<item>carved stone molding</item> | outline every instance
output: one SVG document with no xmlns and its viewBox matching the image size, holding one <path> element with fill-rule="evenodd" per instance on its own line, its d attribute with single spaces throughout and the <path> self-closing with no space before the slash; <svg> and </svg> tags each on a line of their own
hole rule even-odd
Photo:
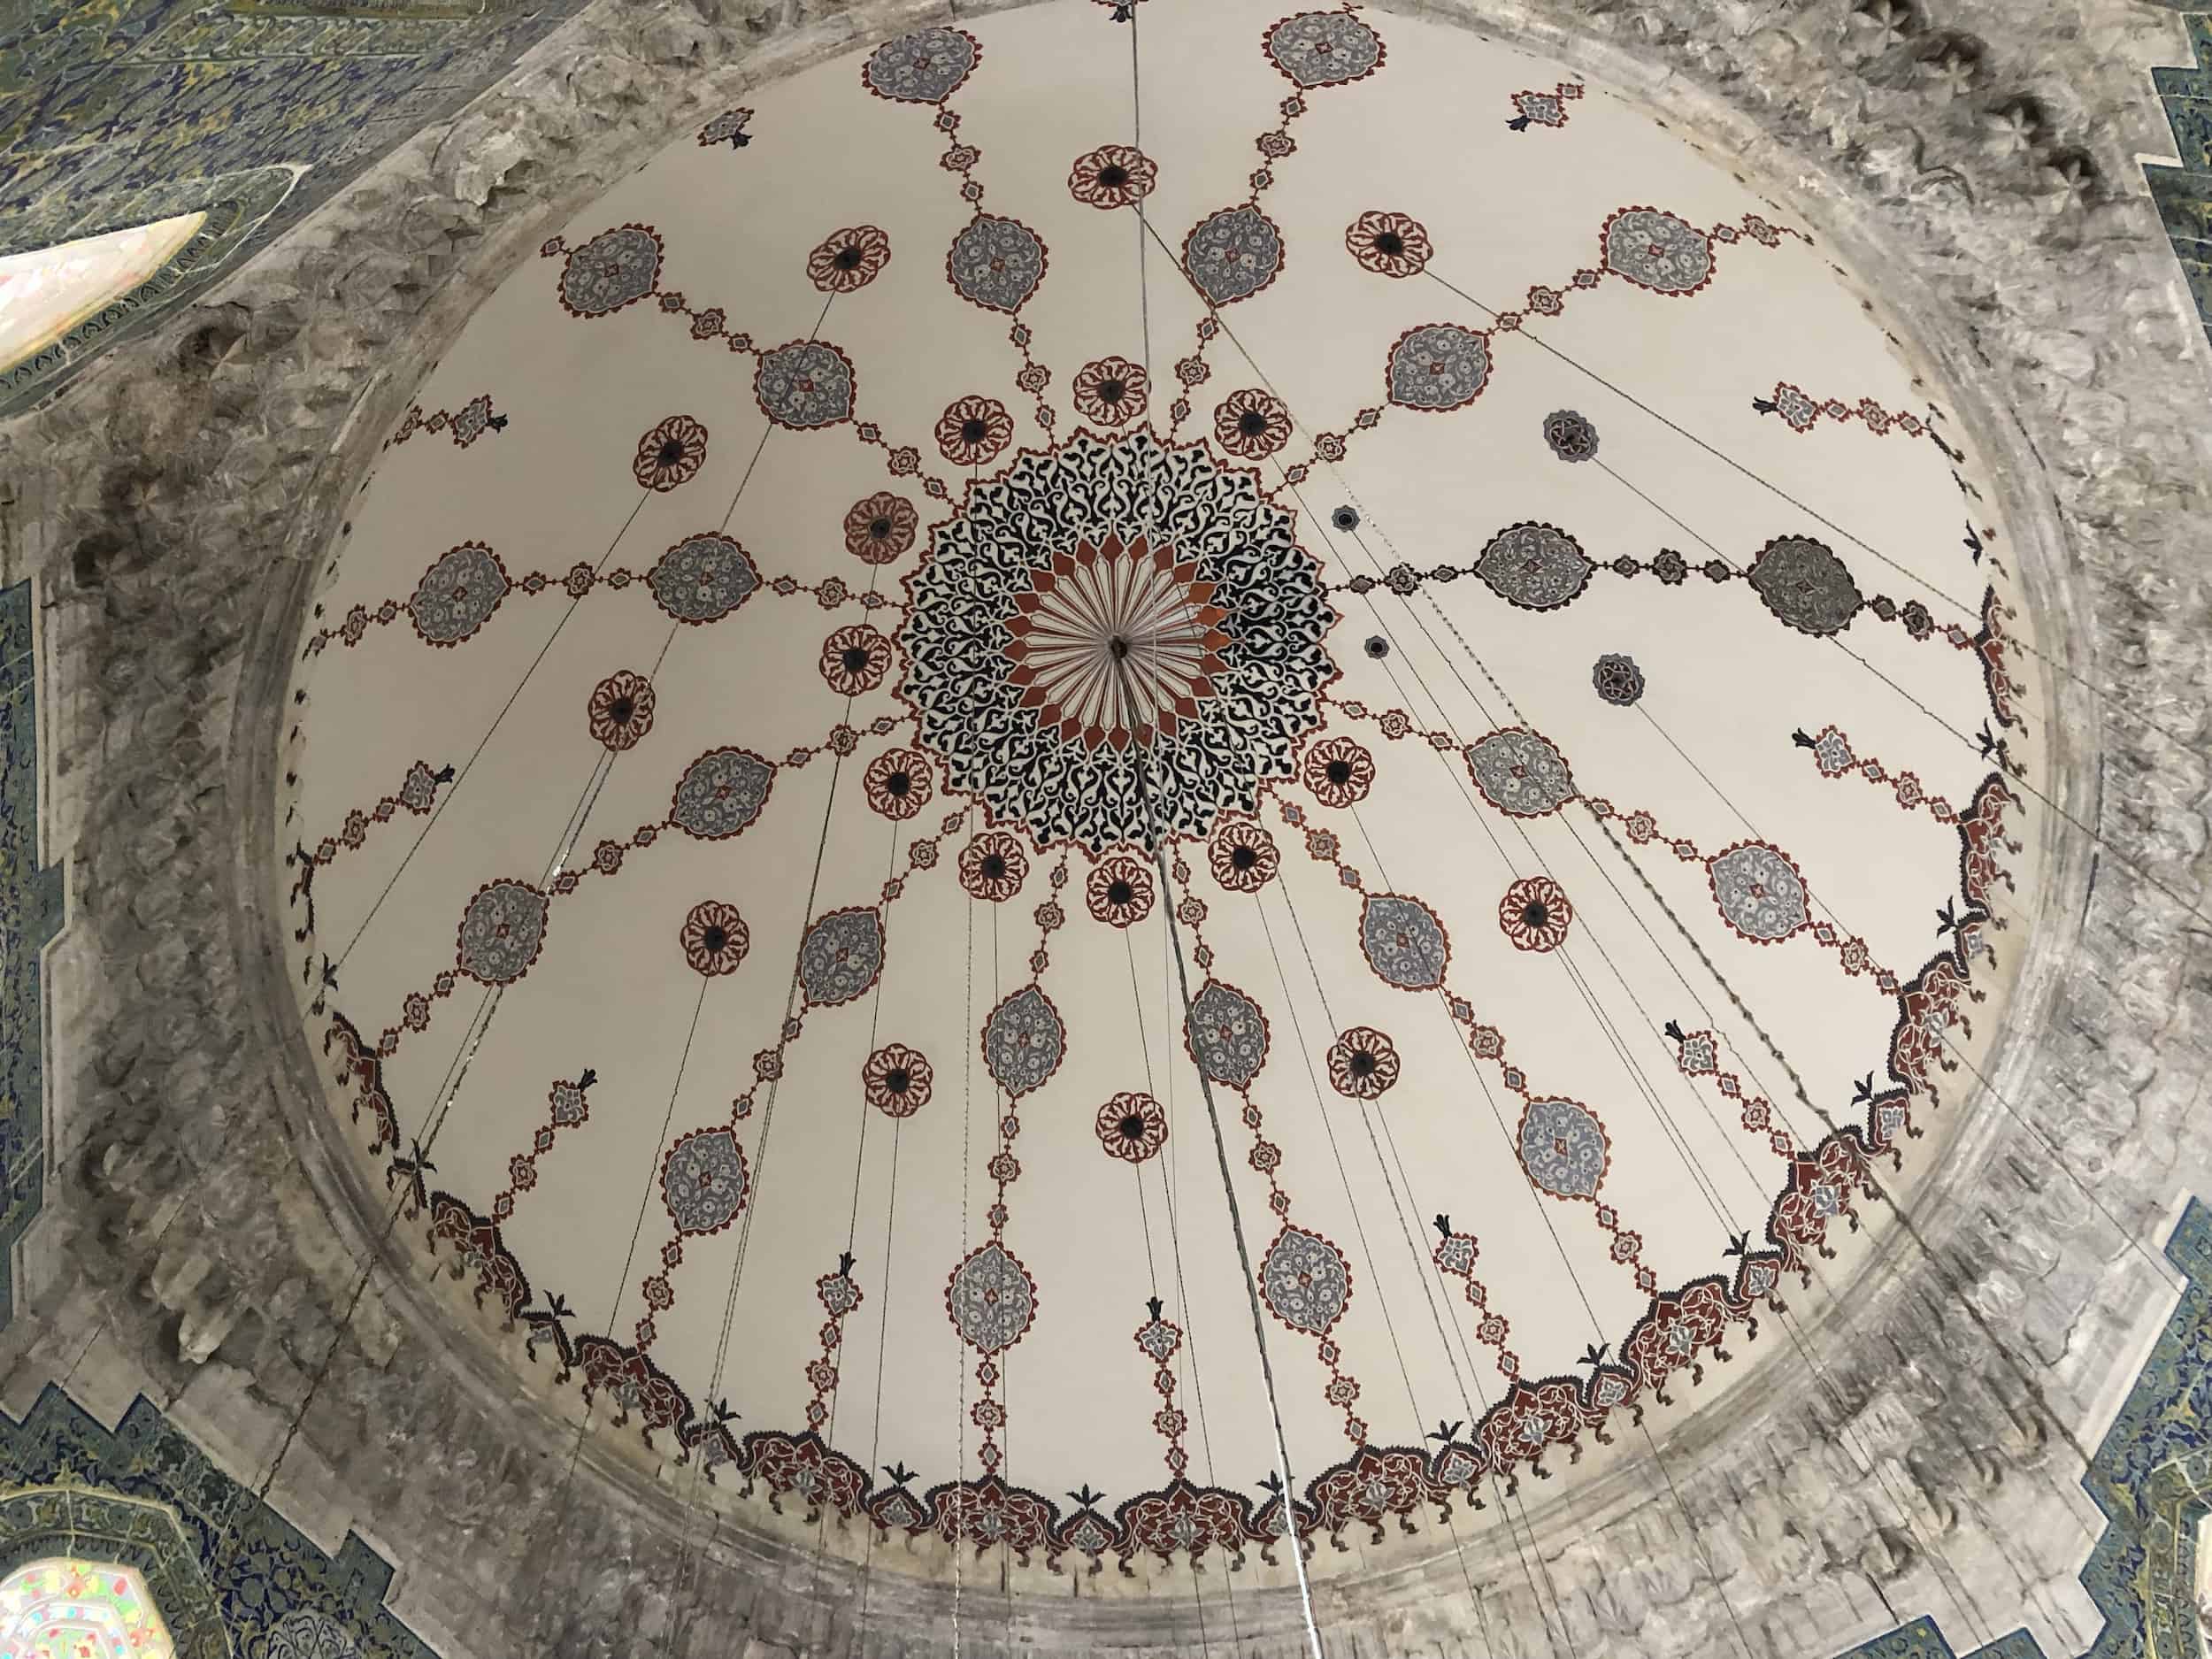
<svg viewBox="0 0 2212 1659">
<path fill-rule="evenodd" d="M 2043 923 L 2015 1030 L 1901 1236 L 1797 1348 L 1778 1341 L 1724 1424 L 1694 1417 L 1666 1445 L 1675 1489 L 1645 1463 L 1530 1517 L 1541 1567 L 1502 1536 L 1458 1557 L 1327 1588 L 1317 1604 L 1333 1653 L 1542 1653 L 1555 1607 L 1563 1654 L 1827 1654 L 1926 1611 L 1963 1644 L 2029 1624 L 2052 1652 L 2085 1647 L 2096 1617 L 2072 1580 L 2099 1523 L 2078 1486 L 2087 1451 L 2171 1293 L 2157 1253 L 2183 1190 L 2212 1179 L 2212 1121 L 2195 1109 L 2212 1050 L 2204 973 L 2212 625 L 2201 549 L 2212 370 L 2133 153 L 2155 118 L 2138 70 L 2182 58 L 2177 22 L 2123 0 L 2064 0 L 2031 16 L 1989 1 L 1433 0 L 1401 6 L 1526 42 L 1642 100 L 1756 173 L 1863 272 L 1997 464 L 2017 570 L 2048 626 L 2063 786 L 2043 818 L 2062 911 Z M 698 1510 L 586 1439 L 530 1400 L 415 1280 L 382 1271 L 340 1330 L 388 1205 L 335 1150 L 286 988 L 273 778 L 290 718 L 279 688 L 314 574 L 373 450 L 474 305 L 571 211 L 749 84 L 917 21 L 1001 8 L 904 0 L 598 3 L 460 117 L 428 129 L 166 329 L 118 349 L 58 404 L 2 432 L 11 578 L 42 575 L 58 765 L 55 846 L 73 856 L 75 922 L 52 958 L 56 1162 L 0 1375 L 11 1400 L 65 1373 L 104 1400 L 146 1389 L 237 1472 L 264 1468 L 312 1391 L 275 1496 L 326 1542 L 358 1525 L 398 1565 L 395 1608 L 448 1655 L 951 1654 L 952 1598 L 891 1572 L 873 1576 L 865 1634 L 854 1630 L 859 1574 Z M 958 1650 L 1200 1651 L 1194 1602 L 1002 1596 L 995 1576 L 965 1587 Z M 1240 1654 L 1277 1659 L 1305 1650 L 1288 1593 L 1235 1584 Z M 1231 1586 L 1202 1585 L 1214 1642 Z"/>
</svg>

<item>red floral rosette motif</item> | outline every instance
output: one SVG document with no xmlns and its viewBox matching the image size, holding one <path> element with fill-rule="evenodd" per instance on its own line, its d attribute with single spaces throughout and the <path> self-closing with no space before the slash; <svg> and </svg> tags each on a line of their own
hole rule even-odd
<svg viewBox="0 0 2212 1659">
<path fill-rule="evenodd" d="M 648 678 L 629 671 L 621 671 L 603 680 L 594 690 L 587 709 L 591 735 L 611 751 L 622 752 L 631 749 L 653 728 L 656 695 Z"/>
<path fill-rule="evenodd" d="M 1242 893 L 1256 892 L 1274 878 L 1279 869 L 1280 855 L 1271 834 L 1263 826 L 1247 822 L 1233 822 L 1222 826 L 1210 840 L 1208 849 L 1209 866 L 1217 881 L 1227 890 Z"/>
<path fill-rule="evenodd" d="M 1118 1094 L 1100 1107 L 1095 1120 L 1095 1130 L 1102 1148 L 1110 1156 L 1137 1165 L 1156 1155 L 1168 1139 L 1168 1124 L 1159 1103 L 1149 1094 L 1134 1092 Z"/>
<path fill-rule="evenodd" d="M 1501 900 L 1498 911 L 1501 928 L 1517 949 L 1548 953 L 1566 940 L 1574 914 L 1564 888 L 1548 877 L 1533 877 L 1515 881 Z"/>
<path fill-rule="evenodd" d="M 995 902 L 1010 900 L 1018 894 L 1027 872 L 1028 862 L 1017 839 L 1002 832 L 988 832 L 973 839 L 961 853 L 958 868 L 961 885 L 972 897 Z"/>
<path fill-rule="evenodd" d="M 1133 147 L 1108 144 L 1078 157 L 1067 180 L 1071 193 L 1077 201 L 1102 211 L 1130 205 L 1151 192 L 1158 178 L 1156 164 Z"/>
<path fill-rule="evenodd" d="M 812 251 L 808 261 L 808 276 L 818 290 L 836 295 L 855 291 L 872 282 L 889 261 L 891 251 L 888 236 L 877 227 L 864 226 L 837 230 Z"/>
<path fill-rule="evenodd" d="M 935 426 L 934 434 L 941 455 L 955 465 L 979 465 L 987 464 L 1004 449 L 1013 438 L 1013 423 L 1003 405 L 993 399 L 974 396 L 960 398 L 948 407 Z"/>
<path fill-rule="evenodd" d="M 1327 1052 L 1326 1060 L 1332 1087 L 1348 1098 L 1363 1101 L 1377 1098 L 1396 1083 L 1402 1064 L 1394 1045 L 1386 1034 L 1371 1027 L 1353 1027 L 1341 1033 Z"/>
<path fill-rule="evenodd" d="M 711 901 L 697 903 L 687 916 L 679 937 L 687 960 L 694 971 L 710 978 L 732 972 L 742 961 L 749 949 L 749 932 L 737 910 L 729 904 Z"/>
<path fill-rule="evenodd" d="M 1148 377 L 1143 366 L 1116 356 L 1086 364 L 1072 380 L 1071 394 L 1077 408 L 1086 418 L 1106 426 L 1118 426 L 1144 413 L 1148 392 Z"/>
<path fill-rule="evenodd" d="M 887 492 L 879 492 L 856 503 L 844 518 L 843 527 L 846 549 L 866 564 L 876 565 L 890 564 L 912 548 L 918 527 L 918 516 L 913 505 L 904 498 Z"/>
<path fill-rule="evenodd" d="M 825 641 L 818 665 L 824 680 L 833 691 L 849 697 L 869 691 L 880 683 L 893 663 L 890 641 L 874 627 L 857 623 L 835 631 Z"/>
<path fill-rule="evenodd" d="M 1346 231 L 1347 250 L 1365 270 L 1393 278 L 1406 278 L 1420 273 L 1432 256 L 1432 249 L 1425 227 L 1407 215 L 1388 211 L 1371 211 L 1362 213 Z"/>
<path fill-rule="evenodd" d="M 895 821 L 915 817 L 933 794 L 930 767 L 923 756 L 912 750 L 893 749 L 871 762 L 864 774 L 864 787 L 870 806 L 877 812 Z"/>
<path fill-rule="evenodd" d="M 633 465 L 634 475 L 640 487 L 658 492 L 671 491 L 694 476 L 703 464 L 707 453 L 708 428 L 688 415 L 673 415 L 657 425 L 639 439 Z"/>
<path fill-rule="evenodd" d="M 1091 915 L 1097 920 L 1118 928 L 1126 928 L 1148 917 L 1154 902 L 1155 887 L 1152 872 L 1140 860 L 1125 856 L 1115 856 L 1103 860 L 1091 871 L 1086 880 L 1086 899 Z"/>
<path fill-rule="evenodd" d="M 1374 762 L 1365 748 L 1350 738 L 1340 737 L 1315 744 L 1308 752 L 1302 767 L 1302 780 L 1323 804 L 1332 807 L 1348 807 L 1363 799 L 1371 789 L 1375 775 Z"/>
<path fill-rule="evenodd" d="M 920 1053 L 901 1044 L 890 1044 L 873 1052 L 863 1065 L 862 1079 L 864 1096 L 869 1103 L 894 1118 L 908 1117 L 929 1102 L 933 1076 L 930 1062 Z"/>
<path fill-rule="evenodd" d="M 1260 389 L 1249 388 L 1234 392 L 1215 409 L 1215 438 L 1228 452 L 1247 459 L 1261 459 L 1278 452 L 1288 443 L 1294 431 L 1288 409 L 1279 400 Z"/>
</svg>

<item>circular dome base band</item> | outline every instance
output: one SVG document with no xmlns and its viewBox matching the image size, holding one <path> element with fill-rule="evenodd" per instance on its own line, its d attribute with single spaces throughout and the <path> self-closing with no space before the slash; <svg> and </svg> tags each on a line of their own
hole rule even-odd
<svg viewBox="0 0 2212 1659">
<path fill-rule="evenodd" d="M 1279 1540 L 1317 1542 L 1316 1578 L 1413 1562 L 1534 1479 L 1594 1494 L 1648 1449 L 1640 1435 L 1734 1397 L 1784 1307 L 1870 1261 L 1931 1160 L 1916 1155 L 2001 1032 L 2045 873 L 2031 804 L 2050 777 L 2028 595 L 1932 534 L 1987 476 L 1955 418 L 1960 456 L 1889 437 L 1883 492 L 1862 490 L 1866 420 L 1796 429 L 1753 405 L 1783 382 L 1895 411 L 1916 398 L 1916 363 L 1793 216 L 1593 81 L 1562 120 L 1514 127 L 1529 85 L 1569 85 L 1466 35 L 1386 13 L 1279 15 L 1232 0 L 1198 18 L 1146 22 L 1145 76 L 1210 112 L 1108 173 L 1093 111 L 1123 110 L 1099 8 L 1040 8 L 880 41 L 749 96 L 743 154 L 692 134 L 595 203 L 486 301 L 421 394 L 442 406 L 481 386 L 512 419 L 495 447 L 393 446 L 357 509 L 298 663 L 302 739 L 280 804 L 306 827 L 316 917 L 288 949 L 375 1182 L 432 1158 L 421 1225 L 527 1378 L 580 1386 L 619 1431 L 771 1532 L 800 1512 L 912 1541 L 882 1571 L 949 1577 L 930 1539 L 1049 1569 L 1223 1558 L 1282 1571 Z M 1241 1488 L 1233 1475 L 1272 1463 L 1239 1311 L 1264 1306 L 1297 1489 Z M 1248 1286 L 1225 1242 L 1210 1135 L 1189 1132 L 1200 1080 L 1217 1091 L 1239 1206 L 1263 1220 Z M 1513 147 L 1482 204 L 1377 159 L 1479 152 Z M 679 419 L 712 434 L 649 480 L 635 469 L 640 438 Z M 1169 249 L 1142 288 L 1125 249 L 1137 181 Z M 483 746 L 426 816 L 372 804 Z M 1377 1246 L 1393 1205 L 1439 1233 L 1416 1255 Z M 798 135 L 836 129 L 871 168 L 828 168 Z M 1574 369 L 1695 411 L 1673 427 Z M 549 1091 L 589 1071 L 591 1110 L 548 1121 Z M 1164 1332 L 1208 1348 L 1205 1407 Z M 1691 428 L 1745 469 L 1716 483 L 1681 434 Z M 1447 114 L 1478 96 L 1496 104 L 1489 137 Z"/>
</svg>

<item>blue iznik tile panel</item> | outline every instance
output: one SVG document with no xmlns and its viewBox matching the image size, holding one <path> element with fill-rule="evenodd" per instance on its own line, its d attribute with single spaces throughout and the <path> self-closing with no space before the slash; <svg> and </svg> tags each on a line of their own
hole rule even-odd
<svg viewBox="0 0 2212 1659">
<path fill-rule="evenodd" d="M 13 1315 L 12 1261 L 17 1243 L 39 1211 L 43 1196 L 45 1168 L 41 950 L 61 928 L 64 902 L 63 872 L 39 865 L 37 684 L 33 649 L 34 609 L 31 585 L 27 581 L 0 592 L 0 1329 Z"/>
<path fill-rule="evenodd" d="M 2146 165 L 2145 171 L 2151 192 L 2178 257 L 2200 319 L 2212 332 L 2212 14 L 2200 13 L 2183 19 L 2195 60 L 2193 65 L 2154 70 L 2154 83 L 2173 135 L 2178 166 Z"/>
<path fill-rule="evenodd" d="M 2193 1200 L 2165 1249 L 2190 1282 L 2082 1481 L 2108 1523 L 2079 1577 L 2105 1622 L 2082 1659 L 2206 1659 L 2194 1599 L 2199 1525 L 2212 1509 L 2212 1207 Z M 1849 1651 L 1839 1659 L 1961 1659 L 1932 1619 L 1923 1617 Z M 2024 1629 L 1970 1651 L 1962 1659 L 2049 1659 Z"/>
<path fill-rule="evenodd" d="M 392 1568 L 354 1533 L 328 1555 L 249 1488 L 220 1470 L 150 1401 L 141 1395 L 112 1430 L 104 1428 L 57 1386 L 50 1386 L 19 1424 L 0 1411 L 0 1572 L 47 1554 L 89 1554 L 140 1566 L 165 1599 L 164 1612 L 180 1618 L 199 1641 L 177 1630 L 180 1659 L 244 1655 L 280 1659 L 434 1659 L 434 1652 L 384 1605 Z"/>
<path fill-rule="evenodd" d="M 500 77 L 521 53 L 580 7 L 578 0 L 16 0 L 0 6 L 0 256 L 183 213 L 206 210 L 211 221 L 162 278 L 119 300 L 27 363 L 0 369 L 0 417 L 50 394 L 99 352 L 204 287 L 316 207 L 373 159 Z"/>
</svg>

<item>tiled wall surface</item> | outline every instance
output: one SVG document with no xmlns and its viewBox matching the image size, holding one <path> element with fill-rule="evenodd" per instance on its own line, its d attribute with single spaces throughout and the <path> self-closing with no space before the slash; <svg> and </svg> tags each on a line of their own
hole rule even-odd
<svg viewBox="0 0 2212 1659">
<path fill-rule="evenodd" d="M 2154 81 L 2173 136 L 2179 166 L 2147 165 L 2145 173 L 2168 234 L 2171 239 L 2200 318 L 2212 332 L 2212 14 L 2197 13 L 2184 18 L 2195 59 L 2193 65 L 2154 70 Z"/>
<path fill-rule="evenodd" d="M 62 926 L 64 900 L 63 871 L 40 867 L 38 825 L 39 760 L 32 585 L 27 580 L 0 592 L 0 1328 L 14 1312 L 11 1262 L 15 1244 L 37 1214 L 43 1197 L 45 1171 L 41 951 Z"/>
<path fill-rule="evenodd" d="M 327 1555 L 248 1486 L 217 1467 L 150 1401 L 140 1396 L 111 1432 L 52 1385 L 19 1424 L 0 1411 L 0 1470 L 10 1490 L 0 1501 L 0 1574 L 42 1556 L 61 1554 L 120 1562 L 145 1573 L 183 1659 L 260 1655 L 269 1659 L 432 1659 L 432 1650 L 383 1605 L 394 1570 L 355 1534 Z"/>
<path fill-rule="evenodd" d="M 2202 1659 L 2206 1647 L 2195 1596 L 2198 1536 L 2212 1504 L 2212 1206 L 2193 1200 L 2166 1248 L 2166 1256 L 2188 1276 L 2189 1284 L 2082 1480 L 2108 1523 L 2079 1577 L 2106 1623 L 2082 1659 Z M 1923 1617 L 1850 1651 L 1839 1659 L 1960 1659 L 1932 1618 Z M 1963 1659 L 2047 1659 L 2032 1634 L 2020 1630 L 1970 1651 Z"/>
<path fill-rule="evenodd" d="M 577 9 L 581 0 L 352 0 L 270 4 L 257 0 L 0 0 L 0 254 L 16 253 L 179 213 L 207 210 L 210 222 L 165 273 L 73 328 L 59 343 L 0 374 L 0 417 L 51 394 L 96 354 L 208 283 L 312 209 L 371 161 L 499 77 L 520 53 Z"/>
</svg>

